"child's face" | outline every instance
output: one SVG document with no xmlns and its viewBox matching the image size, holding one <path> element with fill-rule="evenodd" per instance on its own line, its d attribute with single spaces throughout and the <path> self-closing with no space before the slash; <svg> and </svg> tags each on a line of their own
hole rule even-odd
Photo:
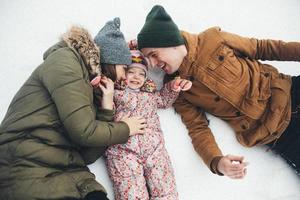
<svg viewBox="0 0 300 200">
<path fill-rule="evenodd" d="M 142 87 L 143 86 L 146 79 L 146 74 L 144 70 L 140 68 L 135 67 L 131 67 L 127 70 L 126 74 L 127 84 L 129 88 L 134 89 L 138 89 Z"/>
</svg>

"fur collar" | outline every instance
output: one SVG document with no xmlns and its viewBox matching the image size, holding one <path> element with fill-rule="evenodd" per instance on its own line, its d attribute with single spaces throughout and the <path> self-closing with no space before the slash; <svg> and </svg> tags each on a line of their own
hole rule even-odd
<svg viewBox="0 0 300 200">
<path fill-rule="evenodd" d="M 73 48 L 79 53 L 83 60 L 90 74 L 90 77 L 101 75 L 100 58 L 100 51 L 96 44 L 95 44 L 93 39 L 87 30 L 81 27 L 76 26 L 72 26 L 69 31 L 62 35 L 62 39 L 69 47 Z"/>
</svg>

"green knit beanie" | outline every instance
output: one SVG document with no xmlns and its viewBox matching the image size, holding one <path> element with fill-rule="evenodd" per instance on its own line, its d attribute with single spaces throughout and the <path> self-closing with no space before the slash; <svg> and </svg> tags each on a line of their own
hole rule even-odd
<svg viewBox="0 0 300 200">
<path fill-rule="evenodd" d="M 156 4 L 151 10 L 149 14 L 147 15 L 145 23 L 143 27 L 138 35 L 138 47 L 139 49 L 151 47 L 155 48 L 156 47 L 169 47 L 178 46 L 184 44 L 184 41 L 177 26 L 169 15 L 162 6 Z"/>
</svg>

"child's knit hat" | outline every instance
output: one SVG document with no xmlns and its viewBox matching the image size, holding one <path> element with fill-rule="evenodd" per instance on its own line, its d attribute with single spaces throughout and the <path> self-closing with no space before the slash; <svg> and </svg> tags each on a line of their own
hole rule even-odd
<svg viewBox="0 0 300 200">
<path fill-rule="evenodd" d="M 131 59 L 132 63 L 131 64 L 128 68 L 132 67 L 136 67 L 141 69 L 145 71 L 145 72 L 147 76 L 148 68 L 148 62 L 145 56 L 138 50 L 133 50 L 129 51 L 131 52 Z"/>
</svg>

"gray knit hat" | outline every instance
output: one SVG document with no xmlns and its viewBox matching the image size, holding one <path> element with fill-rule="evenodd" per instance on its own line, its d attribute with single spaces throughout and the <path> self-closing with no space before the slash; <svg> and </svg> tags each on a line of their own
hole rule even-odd
<svg viewBox="0 0 300 200">
<path fill-rule="evenodd" d="M 131 54 L 128 46 L 126 42 L 123 34 L 120 30 L 120 17 L 119 19 L 118 17 L 111 21 L 108 21 L 103 28 L 99 31 L 94 40 L 100 49 L 100 61 L 101 63 L 112 64 L 119 64 L 130 65 L 131 63 Z"/>
</svg>

